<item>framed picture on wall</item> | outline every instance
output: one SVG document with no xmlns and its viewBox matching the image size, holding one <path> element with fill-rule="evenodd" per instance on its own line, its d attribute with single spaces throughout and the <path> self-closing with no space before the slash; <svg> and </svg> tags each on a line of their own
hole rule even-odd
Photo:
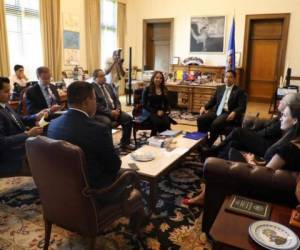
<svg viewBox="0 0 300 250">
<path fill-rule="evenodd" d="M 181 58 L 177 57 L 173 57 L 172 62 L 172 64 L 176 65 L 179 64 L 179 59 Z"/>
<path fill-rule="evenodd" d="M 190 34 L 190 52 L 224 52 L 224 40 L 225 20 L 225 16 L 205 16 L 201 17 L 191 17 Z"/>
</svg>

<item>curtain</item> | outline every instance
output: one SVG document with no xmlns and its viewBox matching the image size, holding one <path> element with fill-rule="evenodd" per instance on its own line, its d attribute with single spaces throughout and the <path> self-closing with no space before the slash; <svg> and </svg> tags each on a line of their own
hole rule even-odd
<svg viewBox="0 0 300 250">
<path fill-rule="evenodd" d="M 93 73 L 94 70 L 100 67 L 100 50 L 101 46 L 100 41 L 100 1 L 98 0 L 85 0 L 85 14 L 86 46 L 87 64 L 87 68 L 89 72 L 89 74 Z"/>
<path fill-rule="evenodd" d="M 119 2 L 118 1 L 117 8 L 117 46 L 118 48 L 122 48 L 123 52 L 123 56 L 124 54 L 125 45 L 126 27 L 126 4 Z M 120 82 L 119 93 L 119 95 L 123 95 L 125 92 L 125 80 L 123 77 Z"/>
<path fill-rule="evenodd" d="M 40 8 L 41 26 L 42 40 L 43 48 L 44 62 L 45 66 L 49 67 L 53 77 L 55 81 L 56 81 L 61 79 L 62 63 L 62 36 L 60 14 L 61 16 L 60 9 L 60 0 L 40 0 Z"/>
<path fill-rule="evenodd" d="M 120 3 L 120 1 L 117 6 L 117 44 L 118 48 L 122 48 L 123 50 L 124 51 L 125 43 L 126 25 L 126 6 L 124 3 Z M 123 51 L 123 55 L 124 53 Z"/>
<path fill-rule="evenodd" d="M 8 77 L 10 72 L 9 71 L 9 61 L 7 33 L 6 28 L 6 24 L 4 6 L 4 0 L 0 0 L 0 76 L 6 76 Z"/>
</svg>

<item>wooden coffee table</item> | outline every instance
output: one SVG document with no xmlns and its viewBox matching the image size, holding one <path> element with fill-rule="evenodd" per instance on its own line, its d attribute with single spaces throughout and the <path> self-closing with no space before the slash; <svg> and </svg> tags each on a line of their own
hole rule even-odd
<svg viewBox="0 0 300 250">
<path fill-rule="evenodd" d="M 226 211 L 225 208 L 229 205 L 230 197 L 226 197 L 210 231 L 210 235 L 214 242 L 213 249 L 247 249 L 245 250 L 265 249 L 252 240 L 248 233 L 248 229 L 251 223 L 252 223 L 258 220 L 246 216 Z M 289 225 L 289 221 L 292 209 L 281 205 L 272 204 L 270 220 L 277 222 L 284 225 L 288 227 L 298 235 L 300 235 L 300 229 Z"/>
<path fill-rule="evenodd" d="M 183 135 L 179 135 L 173 139 L 176 141 L 176 148 L 171 151 L 167 151 L 165 148 L 161 148 L 147 145 L 142 146 L 142 147 L 136 150 L 139 152 L 150 152 L 155 154 L 155 159 L 151 161 L 146 162 L 142 162 L 136 161 L 129 154 L 121 158 L 122 162 L 121 169 L 131 169 L 128 165 L 130 163 L 134 163 L 138 166 L 139 170 L 137 172 L 142 179 L 148 181 L 150 185 L 149 203 L 150 209 L 155 210 L 156 204 L 157 203 L 158 183 L 159 178 L 169 172 L 171 168 L 175 166 L 179 162 L 184 159 L 187 154 L 201 143 L 205 142 L 205 138 L 197 140 L 188 139 L 183 137 Z"/>
</svg>

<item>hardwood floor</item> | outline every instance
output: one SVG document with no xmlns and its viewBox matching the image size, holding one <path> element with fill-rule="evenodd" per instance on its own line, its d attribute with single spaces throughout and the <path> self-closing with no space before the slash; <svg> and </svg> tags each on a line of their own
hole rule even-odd
<svg viewBox="0 0 300 250">
<path fill-rule="evenodd" d="M 256 115 L 258 112 L 260 118 L 269 118 L 272 116 L 268 113 L 269 109 L 269 103 L 268 103 L 248 102 L 247 106 L 246 115 Z M 191 123 L 190 125 L 184 124 L 173 125 L 172 128 L 176 130 L 181 130 L 191 132 L 196 130 L 196 122 L 188 122 Z M 127 112 L 131 112 L 132 110 L 132 106 L 127 106 L 126 104 L 126 100 L 125 96 L 120 96 L 120 100 L 122 105 L 123 110 Z"/>
</svg>

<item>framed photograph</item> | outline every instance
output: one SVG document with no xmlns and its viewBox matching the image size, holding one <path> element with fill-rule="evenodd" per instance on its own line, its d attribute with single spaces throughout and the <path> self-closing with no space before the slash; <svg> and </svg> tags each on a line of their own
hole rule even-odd
<svg viewBox="0 0 300 250">
<path fill-rule="evenodd" d="M 236 195 L 233 195 L 230 202 L 228 207 L 225 209 L 228 211 L 245 215 L 249 216 L 253 218 L 262 219 L 269 219 L 271 210 L 271 206 L 269 203 L 263 202 L 256 200 Z"/>
<path fill-rule="evenodd" d="M 225 16 L 206 16 L 202 17 L 191 17 L 190 47 L 190 52 L 224 52 L 224 40 L 225 20 Z"/>
<path fill-rule="evenodd" d="M 179 59 L 181 58 L 177 57 L 173 57 L 172 62 L 172 64 L 176 64 L 175 65 L 179 64 Z"/>
</svg>

